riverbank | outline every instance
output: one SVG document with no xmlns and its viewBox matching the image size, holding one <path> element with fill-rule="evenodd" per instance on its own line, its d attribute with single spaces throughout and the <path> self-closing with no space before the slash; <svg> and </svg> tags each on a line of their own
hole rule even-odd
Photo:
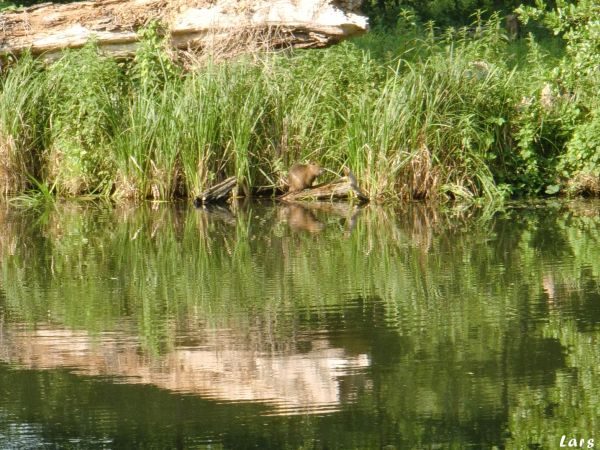
<svg viewBox="0 0 600 450">
<path fill-rule="evenodd" d="M 27 56 L 3 70 L 0 86 L 0 191 L 7 195 L 101 196 L 117 199 L 156 199 L 191 198 L 213 183 L 233 175 L 253 187 L 282 187 L 287 168 L 297 161 L 311 160 L 337 172 L 347 164 L 373 199 L 418 199 L 480 202 L 522 195 L 597 194 L 600 190 L 594 145 L 596 120 L 594 86 L 556 70 L 564 56 L 548 57 L 535 39 L 510 42 L 498 17 L 458 31 L 438 33 L 406 18 L 393 32 L 379 32 L 324 50 L 249 56 L 217 62 L 174 59 L 165 48 L 156 30 L 146 30 L 143 44 L 133 62 L 123 62 L 102 56 L 93 45 L 65 54 L 63 58 L 47 67 Z"/>
</svg>

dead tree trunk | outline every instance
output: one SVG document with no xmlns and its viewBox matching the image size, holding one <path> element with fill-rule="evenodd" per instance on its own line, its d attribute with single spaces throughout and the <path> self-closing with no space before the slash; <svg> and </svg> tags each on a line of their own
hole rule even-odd
<svg viewBox="0 0 600 450">
<path fill-rule="evenodd" d="M 93 38 L 107 53 L 128 57 L 134 53 L 138 37 L 137 30 L 154 20 L 160 21 L 169 35 L 174 48 L 198 50 L 229 42 L 254 40 L 269 48 L 290 46 L 295 47 L 324 47 L 367 30 L 367 18 L 352 12 L 359 5 L 361 0 L 251 0 L 242 2 L 237 0 L 96 0 L 66 4 L 56 4 L 48 3 L 0 14 L 0 55 L 17 54 L 29 49 L 34 54 L 50 54 L 68 48 L 78 48 Z"/>
</svg>

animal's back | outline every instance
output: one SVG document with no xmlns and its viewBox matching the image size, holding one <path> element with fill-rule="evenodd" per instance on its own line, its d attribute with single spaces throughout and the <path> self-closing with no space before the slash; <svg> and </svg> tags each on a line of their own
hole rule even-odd
<svg viewBox="0 0 600 450">
<path fill-rule="evenodd" d="M 296 192 L 301 191 L 311 186 L 318 175 L 322 173 L 321 167 L 315 164 L 295 164 L 289 169 L 288 176 L 288 192 Z"/>
</svg>

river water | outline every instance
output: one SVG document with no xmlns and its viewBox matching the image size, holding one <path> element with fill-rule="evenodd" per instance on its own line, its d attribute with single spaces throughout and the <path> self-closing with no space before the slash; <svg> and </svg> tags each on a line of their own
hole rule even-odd
<svg viewBox="0 0 600 450">
<path fill-rule="evenodd" d="M 361 448 L 558 448 L 561 439 L 600 439 L 600 203 L 585 201 L 508 204 L 502 211 L 433 209 L 416 204 L 397 209 L 372 206 L 247 204 L 204 210 L 185 205 L 114 206 L 94 203 L 61 203 L 35 208 L 0 207 L 0 448 L 258 448 L 262 449 Z"/>
</svg>

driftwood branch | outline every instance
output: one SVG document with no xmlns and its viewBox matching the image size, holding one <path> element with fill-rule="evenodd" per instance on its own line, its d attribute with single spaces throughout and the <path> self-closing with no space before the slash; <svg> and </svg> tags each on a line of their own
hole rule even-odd
<svg viewBox="0 0 600 450">
<path fill-rule="evenodd" d="M 361 0 L 346 0 L 342 2 L 331 0 L 250 0 L 242 2 L 238 0 L 96 0 L 64 4 L 46 3 L 15 11 L 0 13 L 0 55 L 17 54 L 27 49 L 35 54 L 56 52 L 68 48 L 77 48 L 94 39 L 105 52 L 127 57 L 134 53 L 138 39 L 137 31 L 151 21 L 158 20 L 163 24 L 174 48 L 183 49 L 204 49 L 221 45 L 225 41 L 244 40 L 248 35 L 265 40 L 264 45 L 270 48 L 285 46 L 300 47 L 321 47 L 332 44 L 351 36 L 364 33 L 367 28 L 367 18 L 352 12 Z"/>
<path fill-rule="evenodd" d="M 355 199 L 362 203 L 370 201 L 368 195 L 359 187 L 355 177 L 349 169 L 345 168 L 346 176 L 340 178 L 331 182 L 321 184 L 296 192 L 289 192 L 280 197 L 280 200 L 287 201 L 318 200 L 327 200 L 342 199 L 346 200 Z"/>
<path fill-rule="evenodd" d="M 194 204 L 198 207 L 205 204 L 214 203 L 226 200 L 231 191 L 237 186 L 237 178 L 234 176 L 232 176 L 212 187 L 206 190 L 194 199 Z"/>
<path fill-rule="evenodd" d="M 296 192 L 289 192 L 279 197 L 279 201 L 292 202 L 320 200 L 356 200 L 360 203 L 365 203 L 369 201 L 368 194 L 363 191 L 358 185 L 356 178 L 348 168 L 344 168 L 345 176 L 331 182 L 321 184 Z M 221 202 L 227 199 L 235 190 L 240 188 L 236 177 L 232 176 L 210 188 L 203 192 L 194 199 L 194 203 L 196 207 L 209 204 Z M 241 187 L 247 197 L 249 195 L 249 191 L 242 185 Z"/>
</svg>

